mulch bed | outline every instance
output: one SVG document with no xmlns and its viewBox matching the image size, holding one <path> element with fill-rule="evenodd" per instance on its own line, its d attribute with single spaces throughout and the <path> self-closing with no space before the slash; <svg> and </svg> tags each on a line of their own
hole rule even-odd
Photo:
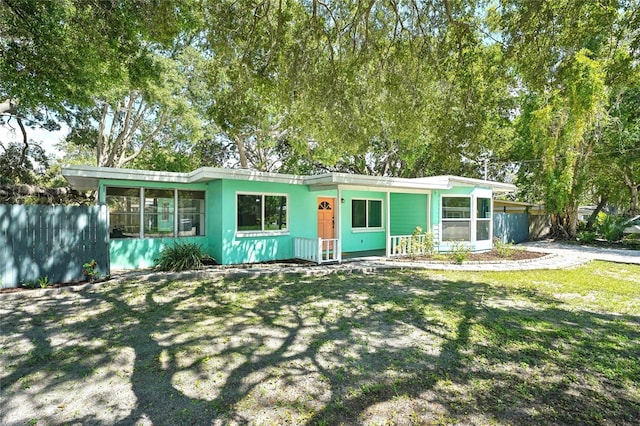
<svg viewBox="0 0 640 426">
<path fill-rule="evenodd" d="M 495 248 L 490 251 L 478 253 L 470 253 L 464 262 L 480 262 L 484 261 L 488 262 L 505 261 L 530 260 L 546 256 L 547 253 L 536 252 L 523 250 L 513 250 L 509 256 L 501 256 Z M 445 254 L 441 254 L 438 256 L 416 256 L 400 258 L 394 258 L 394 260 L 407 261 L 436 261 L 449 260 L 449 257 Z"/>
</svg>

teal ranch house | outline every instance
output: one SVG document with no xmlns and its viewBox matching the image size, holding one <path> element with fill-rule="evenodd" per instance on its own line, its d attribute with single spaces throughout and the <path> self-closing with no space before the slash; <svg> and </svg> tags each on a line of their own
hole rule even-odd
<svg viewBox="0 0 640 426">
<path fill-rule="evenodd" d="M 474 251 L 490 250 L 492 246 L 492 200 L 494 194 L 515 191 L 515 185 L 454 176 L 437 176 L 411 179 L 334 173 L 306 176 L 260 172 L 243 169 L 201 168 L 189 173 L 179 173 L 79 166 L 63 168 L 63 174 L 73 188 L 98 190 L 98 203 L 108 206 L 109 252 L 112 270 L 150 267 L 164 246 L 176 241 L 197 243 L 220 264 L 238 264 L 298 258 L 320 263 L 373 254 L 387 257 L 401 254 L 416 226 L 432 233 L 439 251 L 449 251 L 453 244 L 464 244 Z"/>
</svg>

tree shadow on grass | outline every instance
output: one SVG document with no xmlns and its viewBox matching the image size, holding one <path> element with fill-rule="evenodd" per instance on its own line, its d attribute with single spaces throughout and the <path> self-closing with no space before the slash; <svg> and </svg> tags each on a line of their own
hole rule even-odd
<svg viewBox="0 0 640 426">
<path fill-rule="evenodd" d="M 109 285 L 94 291 L 62 294 L 55 299 L 41 297 L 14 302 L 2 324 L 3 345 L 31 342 L 28 353 L 10 349 L 0 355 L 7 373 L 2 376 L 3 401 L 0 405 L 5 421 L 16 424 L 36 418 L 52 423 L 81 419 L 84 424 L 135 424 L 292 423 L 296 424 L 377 423 L 487 422 L 526 423 L 631 423 L 640 416 L 638 393 L 640 339 L 639 318 L 565 309 L 560 302 L 531 291 L 513 290 L 463 281 L 444 281 L 411 271 L 365 275 L 353 274 L 311 278 L 298 276 L 188 281 L 166 278 Z M 50 404 L 65 404 L 64 396 L 48 396 L 66 390 L 76 393 L 76 404 L 89 406 L 75 413 L 51 408 Z M 40 376 L 41 382 L 25 388 L 25 378 Z M 17 413 L 19 402 L 35 413 Z M 83 389 L 101 383 L 93 393 Z"/>
</svg>

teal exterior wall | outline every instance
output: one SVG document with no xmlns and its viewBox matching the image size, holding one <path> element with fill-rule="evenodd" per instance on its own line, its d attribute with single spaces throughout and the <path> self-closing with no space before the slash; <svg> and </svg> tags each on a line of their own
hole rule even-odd
<svg viewBox="0 0 640 426">
<path fill-rule="evenodd" d="M 205 235 L 173 238 L 146 238 L 112 239 L 108 245 L 112 269 L 150 268 L 164 246 L 177 240 L 197 243 L 220 264 L 237 264 L 289 259 L 293 257 L 293 238 L 317 238 L 317 201 L 319 197 L 334 197 L 341 213 L 341 221 L 336 216 L 336 224 L 341 223 L 341 247 L 343 253 L 385 249 L 386 239 L 387 214 L 390 209 L 390 235 L 410 235 L 418 225 L 425 231 L 431 231 L 439 239 L 441 200 L 444 195 L 470 195 L 474 197 L 491 197 L 491 190 L 471 187 L 455 187 L 450 190 L 434 191 L 430 194 L 400 193 L 389 193 L 390 205 L 388 210 L 386 192 L 342 189 L 337 200 L 338 190 L 312 191 L 305 185 L 227 179 L 195 184 L 185 184 L 114 180 L 101 180 L 99 187 L 100 202 L 105 203 L 106 187 L 111 186 L 205 191 Z M 275 233 L 267 231 L 245 233 L 237 231 L 237 193 L 273 195 L 287 195 L 288 231 Z M 380 200 L 382 204 L 382 227 L 374 229 L 353 229 L 352 224 L 352 199 Z M 491 244 L 472 242 L 472 250 L 491 249 Z M 448 251 L 448 244 L 440 241 L 440 251 Z"/>
<path fill-rule="evenodd" d="M 109 239 L 109 255 L 112 270 L 148 268 L 154 266 L 154 259 L 157 258 L 163 247 L 176 241 L 185 242 L 192 242 L 200 245 L 207 254 L 214 255 L 210 246 L 210 228 L 206 226 L 205 236 L 192 236 L 172 238 L 133 238 Z M 136 181 L 108 180 L 101 180 L 99 187 L 99 203 L 104 204 L 106 200 L 106 187 L 138 187 L 162 189 L 195 190 L 206 190 L 205 201 L 206 208 L 205 219 L 208 225 L 211 221 L 209 209 L 210 199 L 210 192 L 207 184 L 190 184 L 160 183 Z"/>
<path fill-rule="evenodd" d="M 208 182 L 208 187 L 206 195 L 206 231 L 208 248 L 208 252 L 218 263 L 222 263 L 223 256 L 222 245 L 222 221 L 219 219 L 223 216 L 224 206 L 222 194 L 222 180 Z"/>
<path fill-rule="evenodd" d="M 317 198 L 321 196 L 335 196 L 335 191 L 329 191 L 311 192 L 307 186 L 282 183 L 273 183 L 252 181 L 226 180 L 221 182 L 221 192 L 220 239 L 220 250 L 214 249 L 219 262 L 225 264 L 253 263 L 265 261 L 289 259 L 293 257 L 293 238 L 297 237 L 306 238 L 317 238 Z M 288 232 L 283 235 L 276 235 L 266 232 L 260 235 L 245 235 L 237 232 L 237 218 L 236 205 L 237 193 L 276 194 L 288 194 Z"/>
<path fill-rule="evenodd" d="M 386 238 L 385 229 L 387 209 L 386 208 L 386 193 L 378 192 L 343 190 L 340 197 L 345 200 L 341 205 L 342 223 L 341 231 L 342 245 L 342 251 L 347 253 L 352 252 L 384 249 L 386 245 Z M 369 199 L 382 200 L 382 228 L 374 230 L 364 229 L 352 229 L 352 199 Z"/>
<path fill-rule="evenodd" d="M 137 238 L 125 239 L 111 239 L 109 245 L 109 252 L 111 263 L 111 269 L 136 269 L 153 267 L 155 263 L 154 259 L 158 257 L 163 247 L 167 245 L 173 245 L 175 241 L 195 243 L 201 246 L 205 252 L 210 252 L 207 248 L 208 245 L 207 236 L 191 237 L 167 238 L 145 238 L 141 239 Z"/>
<path fill-rule="evenodd" d="M 420 226 L 424 232 L 428 231 L 428 194 L 390 193 L 390 215 L 391 235 L 411 235 L 416 227 Z"/>
</svg>

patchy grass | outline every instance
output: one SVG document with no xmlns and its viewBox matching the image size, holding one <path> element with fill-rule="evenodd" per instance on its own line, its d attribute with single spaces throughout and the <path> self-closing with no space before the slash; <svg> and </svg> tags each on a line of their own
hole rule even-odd
<svg viewBox="0 0 640 426">
<path fill-rule="evenodd" d="M 640 308 L 640 267 L 596 262 L 570 271 L 484 273 L 454 272 L 386 272 L 378 274 L 340 274 L 323 277 L 294 276 L 196 281 L 183 280 L 147 282 L 107 283 L 98 289 L 2 300 L 0 343 L 1 386 L 0 423 L 5 424 L 246 424 L 583 424 L 633 424 L 640 416 Z"/>
</svg>

